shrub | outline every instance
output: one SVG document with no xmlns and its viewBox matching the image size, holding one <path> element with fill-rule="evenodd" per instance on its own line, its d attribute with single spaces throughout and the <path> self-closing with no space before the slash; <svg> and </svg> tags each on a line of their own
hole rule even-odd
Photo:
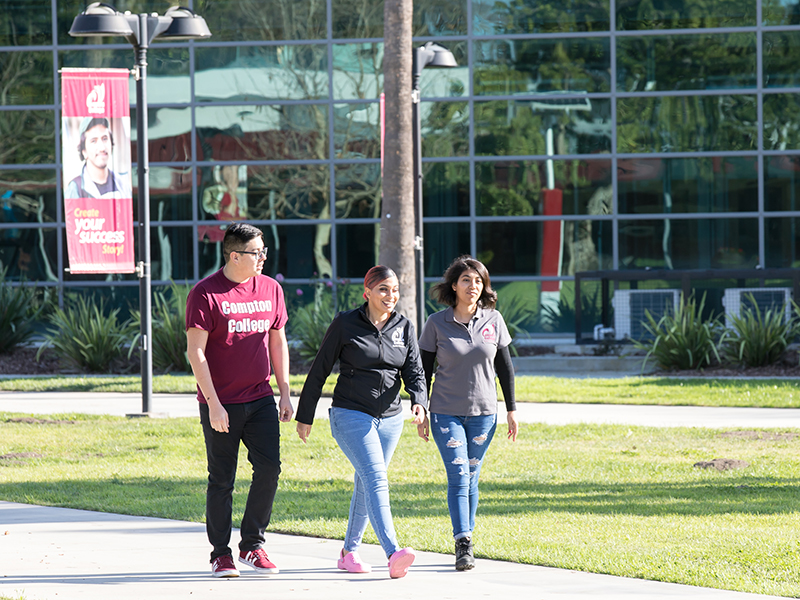
<svg viewBox="0 0 800 600">
<path fill-rule="evenodd" d="M 170 287 L 170 292 L 169 296 L 160 291 L 154 293 L 153 297 L 152 318 L 152 356 L 154 369 L 164 372 L 177 371 L 191 373 L 191 366 L 188 359 L 185 327 L 186 301 L 192 286 L 188 285 L 178 285 L 173 282 Z M 133 327 L 137 330 L 141 330 L 140 311 L 131 311 Z M 139 336 L 137 335 L 131 348 L 129 355 L 138 347 Z"/>
<path fill-rule="evenodd" d="M 534 317 L 534 313 L 530 306 L 529 302 L 522 296 L 516 295 L 509 298 L 502 298 L 498 297 L 496 308 L 502 315 L 512 339 L 512 343 L 510 347 L 510 352 L 516 356 L 518 353 L 514 343 L 518 338 L 527 335 L 522 325 Z"/>
<path fill-rule="evenodd" d="M 33 324 L 41 315 L 47 303 L 38 293 L 34 286 L 22 283 L 18 286 L 12 286 L 6 280 L 7 268 L 0 270 L 0 354 L 12 352 L 15 347 L 29 340 L 35 332 Z"/>
<path fill-rule="evenodd" d="M 50 325 L 45 334 L 45 342 L 37 353 L 37 360 L 46 348 L 52 347 L 59 359 L 68 364 L 93 372 L 109 372 L 112 363 L 122 358 L 127 345 L 131 343 L 135 330 L 131 320 L 122 322 L 118 321 L 119 308 L 107 312 L 103 298 L 96 301 L 90 297 L 78 296 L 69 300 L 66 308 L 57 308 L 48 318 Z"/>
<path fill-rule="evenodd" d="M 783 357 L 788 346 L 800 332 L 796 317 L 789 320 L 785 319 L 786 307 L 779 309 L 768 309 L 763 315 L 752 295 L 748 293 L 750 307 L 742 310 L 740 316 L 730 315 L 732 326 L 722 347 L 722 353 L 725 360 L 736 365 L 752 367 L 773 365 Z M 798 308 L 795 304 L 795 316 L 798 312 Z"/>
<path fill-rule="evenodd" d="M 309 361 L 313 360 L 317 353 L 327 330 L 334 317 L 332 303 L 323 301 L 319 303 L 314 303 L 298 308 L 292 317 L 291 323 L 293 335 L 300 341 L 298 352 L 304 360 Z"/>
<path fill-rule="evenodd" d="M 664 315 L 657 321 L 649 311 L 645 311 L 645 320 L 643 324 L 652 339 L 632 341 L 636 347 L 647 351 L 643 366 L 643 370 L 650 358 L 654 359 L 660 368 L 667 370 L 700 369 L 711 364 L 713 358 L 720 359 L 717 347 L 724 332 L 718 317 L 714 316 L 708 320 L 704 320 L 702 315 L 705 303 L 705 294 L 698 305 L 693 297 L 686 302 L 683 297 L 677 309 Z"/>
</svg>

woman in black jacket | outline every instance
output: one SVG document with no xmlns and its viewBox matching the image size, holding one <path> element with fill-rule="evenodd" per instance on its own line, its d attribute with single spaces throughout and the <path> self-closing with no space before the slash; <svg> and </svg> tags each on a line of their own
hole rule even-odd
<svg viewBox="0 0 800 600">
<path fill-rule="evenodd" d="M 390 509 L 387 468 L 403 429 L 402 407 L 399 396 L 401 379 L 411 397 L 413 422 L 419 425 L 423 422 L 427 403 L 425 381 L 413 326 L 407 319 L 394 311 L 399 295 L 398 278 L 389 267 L 377 266 L 369 270 L 364 281 L 364 304 L 356 309 L 340 313 L 329 326 L 301 393 L 296 419 L 298 436 L 305 442 L 310 434 L 315 411 L 325 381 L 338 359 L 340 373 L 334 392 L 330 417 L 331 430 L 334 438 L 355 469 L 354 486 L 344 547 L 338 561 L 338 568 L 353 573 L 368 573 L 372 569 L 359 558 L 358 551 L 368 518 L 389 561 L 389 571 L 392 578 L 404 577 L 416 554 L 412 548 L 399 548 Z"/>
</svg>

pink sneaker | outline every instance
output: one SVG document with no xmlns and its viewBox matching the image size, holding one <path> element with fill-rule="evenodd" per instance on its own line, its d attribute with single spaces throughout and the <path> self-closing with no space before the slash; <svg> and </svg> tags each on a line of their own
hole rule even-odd
<svg viewBox="0 0 800 600">
<path fill-rule="evenodd" d="M 239 561 L 240 562 L 248 565 L 258 572 L 267 574 L 268 573 L 274 574 L 279 572 L 279 570 L 269 559 L 262 547 L 253 551 L 244 551 L 240 552 Z"/>
<path fill-rule="evenodd" d="M 211 561 L 211 568 L 212 576 L 218 578 L 237 577 L 239 576 L 239 572 L 235 566 L 232 557 L 229 555 L 222 555 Z"/>
<path fill-rule="evenodd" d="M 350 573 L 370 573 L 372 569 L 371 565 L 364 563 L 357 552 L 353 551 L 345 554 L 345 550 L 343 549 L 337 563 L 338 569 L 346 571 Z"/>
<path fill-rule="evenodd" d="M 413 563 L 416 556 L 413 548 L 408 547 L 399 550 L 392 554 L 388 562 L 390 577 L 393 578 L 403 578 L 407 573 L 409 568 Z"/>
</svg>

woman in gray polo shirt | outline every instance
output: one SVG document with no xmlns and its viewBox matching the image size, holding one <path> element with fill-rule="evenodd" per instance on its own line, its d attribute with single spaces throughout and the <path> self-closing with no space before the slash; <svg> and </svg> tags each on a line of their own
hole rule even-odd
<svg viewBox="0 0 800 600">
<path fill-rule="evenodd" d="M 427 384 L 430 391 L 434 365 L 438 362 L 429 403 L 430 420 L 426 418 L 418 427 L 420 437 L 426 440 L 432 435 L 443 459 L 448 481 L 448 504 L 455 542 L 455 568 L 460 571 L 471 570 L 474 566 L 472 538 L 478 502 L 478 479 L 483 459 L 495 432 L 498 401 L 494 376 L 499 378 L 506 403 L 509 439 L 516 440 L 518 426 L 515 415 L 514 386 L 514 373 L 508 348 L 511 338 L 501 314 L 494 309 L 498 294 L 492 289 L 488 270 L 481 262 L 469 256 L 460 256 L 448 267 L 441 281 L 430 292 L 439 303 L 450 307 L 430 316 L 424 326 L 419 344 Z"/>
</svg>

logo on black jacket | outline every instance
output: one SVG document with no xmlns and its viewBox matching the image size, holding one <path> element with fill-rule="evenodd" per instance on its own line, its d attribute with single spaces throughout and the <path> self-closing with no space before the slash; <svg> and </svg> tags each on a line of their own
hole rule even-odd
<svg viewBox="0 0 800 600">
<path fill-rule="evenodd" d="M 404 332 L 402 328 L 398 327 L 393 331 L 391 335 L 392 343 L 394 347 L 404 348 L 405 346 L 404 336 Z"/>
</svg>

